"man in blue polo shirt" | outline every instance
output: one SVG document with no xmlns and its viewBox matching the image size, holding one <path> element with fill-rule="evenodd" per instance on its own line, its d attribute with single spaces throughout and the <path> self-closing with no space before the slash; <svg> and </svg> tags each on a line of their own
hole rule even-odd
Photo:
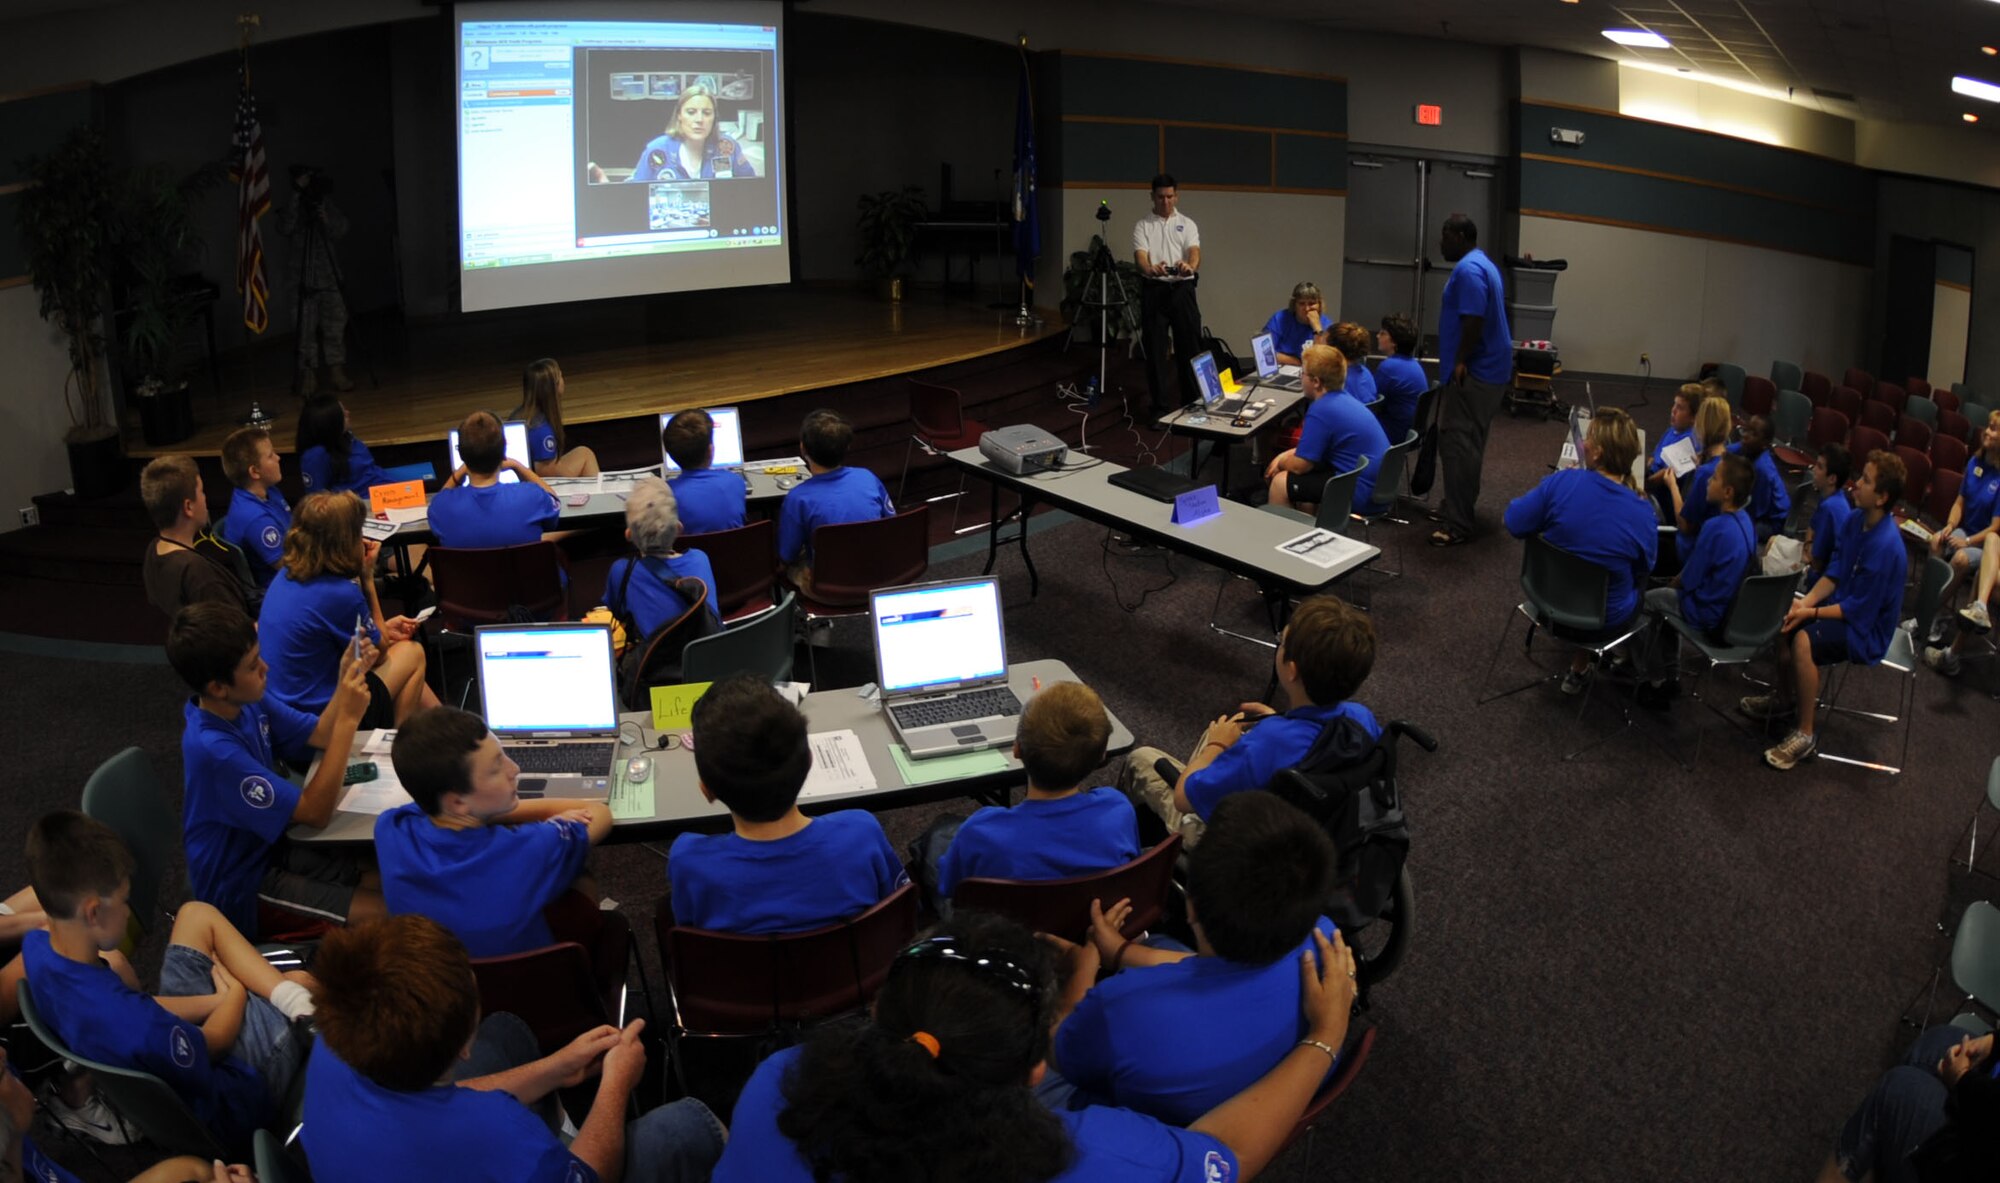
<svg viewBox="0 0 2000 1183">
<path fill-rule="evenodd" d="M 1428 539 L 1435 546 L 1460 545 L 1473 537 L 1487 435 L 1512 373 L 1513 346 L 1504 305 L 1504 286 L 1499 270 L 1477 245 L 1476 224 L 1463 214 L 1454 214 L 1442 225 L 1441 254 L 1455 266 L 1443 289 L 1439 319 L 1439 344 L 1443 386 L 1438 453 L 1443 467 L 1443 499 L 1438 516 L 1441 526 Z"/>
<path fill-rule="evenodd" d="M 1943 596 L 1924 656 L 1926 663 L 1948 677 L 1960 673 L 1960 653 L 1971 637 L 1989 632 L 1991 623 L 1987 604 L 1995 585 L 1995 571 L 1989 555 L 2000 532 L 2000 412 L 1994 412 L 1984 429 L 1981 449 L 1966 466 L 1957 499 L 1930 543 L 1932 552 L 1948 560 L 1953 573 L 1947 594 Z M 1962 625 L 1949 648 L 1938 648 L 1953 600 L 1969 592 L 1968 602 L 1957 614 Z"/>
<path fill-rule="evenodd" d="M 1074 1091 L 1068 1105 L 1107 1104 L 1130 1109 L 1185 1127 L 1268 1072 L 1307 1035 L 1300 1007 L 1300 959 L 1318 929 L 1331 938 L 1334 925 L 1319 913 L 1334 884 L 1337 860 L 1331 841 L 1317 823 L 1273 794 L 1257 792 L 1232 796 L 1215 807 L 1204 841 L 1189 855 L 1187 910 L 1198 948 L 1193 953 L 1129 942 L 1118 931 L 1130 902 L 1093 910 L 1093 940 L 1101 956 L 1080 960 L 1081 972 L 1106 974 L 1093 984 L 1072 979 L 1063 999 L 1077 999 L 1066 1015 L 1058 1010 L 1052 1048 L 1053 1068 Z M 1061 1086 L 1044 1081 L 1045 1099 L 1061 1100 Z"/>
<path fill-rule="evenodd" d="M 505 456 L 503 426 L 491 412 L 479 411 L 469 415 L 459 428 L 461 468 L 452 474 L 427 508 L 428 524 L 439 545 L 452 548 L 497 548 L 541 541 L 544 531 L 557 526 L 561 507 L 553 488 L 529 467 Z M 512 471 L 519 481 L 505 484 L 499 480 L 502 471 Z"/>
<path fill-rule="evenodd" d="M 1821 667 L 1845 661 L 1863 665 L 1877 663 L 1888 649 L 1901 607 L 1907 558 L 1901 534 L 1889 510 L 1902 496 L 1907 470 L 1892 451 L 1871 452 L 1852 494 L 1857 509 L 1845 523 L 1832 568 L 1787 613 L 1777 647 L 1778 668 L 1774 693 L 1747 697 L 1738 704 L 1742 713 L 1759 720 L 1779 719 L 1797 711 L 1797 724 L 1787 737 L 1764 753 L 1767 764 L 1786 771 L 1816 751 L 1815 718 Z"/>
<path fill-rule="evenodd" d="M 894 516 L 896 511 L 891 494 L 871 470 L 844 466 L 854 433 L 851 425 L 837 413 L 822 408 L 807 415 L 802 423 L 800 445 L 811 476 L 786 494 L 778 518 L 778 553 L 796 585 L 809 591 L 813 532 L 820 526 L 875 520 Z"/>
<path fill-rule="evenodd" d="M 397 777 L 414 802 L 382 813 L 375 824 L 375 846 L 385 902 L 391 914 L 418 913 L 437 921 L 459 938 L 474 958 L 506 956 L 589 934 L 553 935 L 543 910 L 569 893 L 583 871 L 590 849 L 610 835 L 613 818 L 605 802 L 555 798 L 521 801 L 518 791 L 519 768 L 477 715 L 441 705 L 415 714 L 399 727 L 391 753 Z"/>
<path fill-rule="evenodd" d="M 1307 281 L 1296 284 L 1287 307 L 1274 311 L 1262 330 L 1271 335 L 1277 360 L 1282 364 L 1301 365 L 1304 351 L 1308 345 L 1319 342 L 1325 331 L 1326 325 L 1322 318 L 1323 297 L 1316 284 Z"/>
<path fill-rule="evenodd" d="M 224 540 L 242 550 L 260 587 L 269 585 L 282 561 L 284 539 L 291 525 L 291 508 L 278 486 L 282 474 L 280 460 L 265 429 L 248 426 L 231 433 L 222 444 L 221 457 L 225 474 L 235 487 L 221 533 Z"/>
<path fill-rule="evenodd" d="M 747 522 L 747 486 L 740 472 L 714 469 L 713 419 L 705 410 L 687 410 L 673 416 L 661 433 L 663 449 L 679 468 L 681 473 L 666 482 L 674 495 L 683 531 L 694 535 L 740 528 Z"/>
<path fill-rule="evenodd" d="M 1375 482 L 1390 442 L 1375 416 L 1342 388 L 1350 365 L 1338 350 L 1328 345 L 1307 345 L 1301 387 L 1310 401 L 1296 446 L 1271 459 L 1265 470 L 1270 504 L 1282 507 L 1317 506 L 1329 479 L 1363 464 L 1356 483 L 1352 504 L 1359 511 L 1371 505 Z"/>
<path fill-rule="evenodd" d="M 1369 708 L 1348 700 L 1369 676 L 1376 653 L 1376 635 L 1368 615 L 1331 595 L 1318 595 L 1299 603 L 1274 653 L 1274 670 L 1287 707 L 1282 713 L 1260 703 L 1245 703 L 1239 712 L 1212 721 L 1175 781 L 1164 781 L 1155 768 L 1166 752 L 1142 745 L 1127 755 L 1118 786 L 1146 808 L 1139 810 L 1142 845 L 1152 845 L 1170 831 L 1180 833 L 1190 848 L 1201 840 L 1205 820 L 1225 796 L 1265 788 L 1278 772 L 1303 760 L 1326 727 L 1339 726 L 1357 757 L 1380 736 L 1380 727 Z"/>
<path fill-rule="evenodd" d="M 1702 493 L 1714 510 L 1697 538 L 1689 557 L 1671 586 L 1652 589 L 1646 593 L 1645 608 L 1654 617 L 1651 629 L 1642 642 L 1642 654 L 1649 656 L 1646 681 L 1636 695 L 1641 705 L 1664 707 L 1677 693 L 1679 636 L 1664 621 L 1672 615 L 1709 634 L 1720 629 L 1755 557 L 1755 528 L 1747 513 L 1742 488 L 1755 482 L 1750 463 L 1739 454 L 1726 454 L 1716 463 Z"/>
</svg>

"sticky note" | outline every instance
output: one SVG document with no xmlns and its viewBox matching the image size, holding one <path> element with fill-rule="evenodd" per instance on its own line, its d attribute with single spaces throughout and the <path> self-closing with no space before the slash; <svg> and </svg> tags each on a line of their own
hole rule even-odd
<svg viewBox="0 0 2000 1183">
<path fill-rule="evenodd" d="M 1190 526 L 1221 515 L 1218 486 L 1212 484 L 1197 488 L 1176 496 L 1172 519 L 1173 525 Z"/>
<path fill-rule="evenodd" d="M 691 712 L 694 704 L 712 684 L 711 682 L 693 683 L 651 687 L 652 727 L 657 731 L 684 730 L 691 727 Z"/>
<path fill-rule="evenodd" d="M 425 494 L 422 480 L 408 480 L 372 486 L 368 490 L 371 515 L 379 515 L 390 509 L 418 508 L 425 506 Z"/>
<path fill-rule="evenodd" d="M 1225 394 L 1235 394 L 1240 392 L 1241 388 L 1234 379 L 1232 369 L 1227 368 L 1220 370 L 1219 380 Z"/>
</svg>

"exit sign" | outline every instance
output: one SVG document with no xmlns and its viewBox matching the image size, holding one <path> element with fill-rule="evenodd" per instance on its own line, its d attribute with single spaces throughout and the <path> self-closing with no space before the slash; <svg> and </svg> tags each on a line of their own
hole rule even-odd
<svg viewBox="0 0 2000 1183">
<path fill-rule="evenodd" d="M 1415 108 L 1415 120 L 1417 124 L 1427 126 L 1442 126 L 1442 108 L 1438 105 L 1419 104 Z"/>
</svg>

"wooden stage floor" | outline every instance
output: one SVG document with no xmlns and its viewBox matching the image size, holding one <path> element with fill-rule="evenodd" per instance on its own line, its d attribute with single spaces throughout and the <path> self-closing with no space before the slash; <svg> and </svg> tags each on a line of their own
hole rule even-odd
<svg viewBox="0 0 2000 1183">
<path fill-rule="evenodd" d="M 603 306 L 556 306 L 469 317 L 409 328 L 400 341 L 378 346 L 379 326 L 352 337 L 348 369 L 357 387 L 343 395 L 355 434 L 372 447 L 439 440 L 467 414 L 482 407 L 503 415 L 518 404 L 522 369 L 537 357 L 554 356 L 565 375 L 564 420 L 571 425 L 705 406 L 740 403 L 921 371 L 1013 349 L 1066 331 L 1055 310 L 1040 308 L 1040 326 L 1017 327 L 1013 310 L 989 309 L 982 300 L 920 291 L 897 303 L 849 289 L 786 288 L 684 294 Z M 170 445 L 147 445 L 133 422 L 125 430 L 126 454 L 141 458 L 170 453 L 214 456 L 253 398 L 276 420 L 272 432 L 281 452 L 290 452 L 298 401 L 287 388 L 289 370 L 267 355 L 259 379 L 226 383 L 237 388 L 219 399 L 196 396 L 197 429 L 189 438 Z"/>
</svg>

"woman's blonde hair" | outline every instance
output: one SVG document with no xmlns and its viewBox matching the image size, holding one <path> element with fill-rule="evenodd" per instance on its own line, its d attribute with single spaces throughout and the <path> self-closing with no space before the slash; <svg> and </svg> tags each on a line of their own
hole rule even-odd
<svg viewBox="0 0 2000 1183">
<path fill-rule="evenodd" d="M 1327 392 L 1339 391 L 1344 387 L 1348 365 L 1347 360 L 1340 350 L 1328 345 L 1311 344 L 1304 349 L 1302 359 L 1304 371 L 1318 381 Z"/>
<path fill-rule="evenodd" d="M 1703 453 L 1726 441 L 1733 424 L 1733 414 L 1726 398 L 1707 397 L 1697 405 L 1695 414 L 1694 433 Z"/>
<path fill-rule="evenodd" d="M 318 492 L 305 497 L 293 511 L 292 524 L 284 540 L 283 569 L 295 583 L 326 575 L 352 578 L 361 574 L 363 563 L 362 524 L 366 516 L 366 505 L 352 492 Z"/>
<path fill-rule="evenodd" d="M 1607 407 L 1599 410 L 1592 417 L 1587 437 L 1588 443 L 1595 445 L 1599 453 L 1598 467 L 1602 472 L 1637 492 L 1641 490 L 1632 475 L 1632 467 L 1640 452 L 1640 441 L 1637 427 L 1630 415 L 1621 408 Z"/>
<path fill-rule="evenodd" d="M 716 105 L 716 98 L 709 87 L 701 83 L 695 83 L 687 87 L 675 101 L 667 131 L 668 136 L 678 142 L 683 139 L 679 127 L 679 120 L 686 105 L 692 98 L 705 97 L 709 99 L 713 111 Z M 718 134 L 716 128 L 711 123 L 710 140 L 714 140 Z"/>
</svg>

